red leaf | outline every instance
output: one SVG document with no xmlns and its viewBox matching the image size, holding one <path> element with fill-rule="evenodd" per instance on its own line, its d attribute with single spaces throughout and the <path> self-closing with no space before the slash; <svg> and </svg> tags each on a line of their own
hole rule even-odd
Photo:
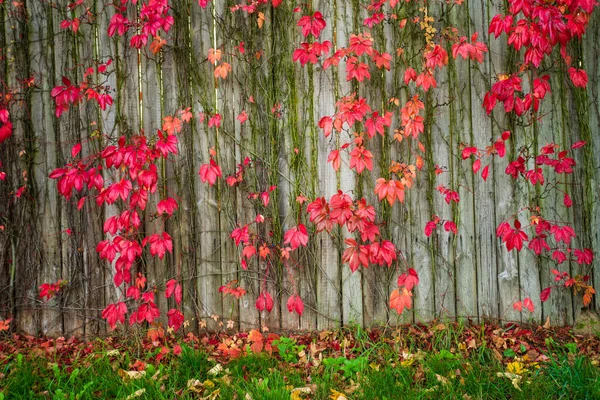
<svg viewBox="0 0 600 400">
<path fill-rule="evenodd" d="M 486 165 L 483 169 L 481 175 L 484 181 L 487 181 L 489 170 L 489 165 Z"/>
<path fill-rule="evenodd" d="M 212 186 L 216 183 L 217 178 L 222 176 L 221 168 L 217 164 L 212 157 L 209 164 L 203 164 L 200 168 L 199 174 L 202 182 L 204 183 L 207 182 Z"/>
<path fill-rule="evenodd" d="M 81 143 L 78 143 L 72 147 L 71 152 L 72 158 L 75 158 L 80 152 L 82 147 Z"/>
<path fill-rule="evenodd" d="M 287 305 L 288 311 L 291 313 L 296 312 L 300 317 L 302 314 L 304 309 L 304 305 L 302 299 L 297 295 L 292 295 L 288 300 Z"/>
<path fill-rule="evenodd" d="M 472 169 L 473 167 L 473 171 L 476 175 L 479 170 L 481 166 L 481 162 L 480 159 L 477 159 L 473 164 Z"/>
<path fill-rule="evenodd" d="M 587 86 L 588 81 L 588 77 L 586 71 L 582 69 L 577 69 L 571 66 L 568 70 L 569 75 L 574 85 L 574 86 L 584 88 Z"/>
<path fill-rule="evenodd" d="M 406 273 L 402 274 L 398 277 L 398 286 L 405 286 L 406 289 L 410 291 L 417 285 L 419 284 L 419 278 L 417 273 L 413 268 L 409 268 L 409 269 Z"/>
<path fill-rule="evenodd" d="M 166 285 L 165 298 L 169 298 L 170 296 L 174 294 L 174 298 L 177 304 L 180 304 L 182 299 L 182 290 L 181 285 L 174 279 L 172 279 L 168 281 Z"/>
<path fill-rule="evenodd" d="M 284 244 L 291 244 L 292 250 L 297 248 L 300 246 L 307 246 L 308 242 L 308 236 L 306 228 L 303 224 L 300 224 L 296 227 L 292 228 L 285 233 L 284 238 Z"/>
<path fill-rule="evenodd" d="M 341 163 L 340 151 L 338 150 L 332 150 L 329 155 L 327 161 L 328 163 L 331 162 L 333 167 L 335 171 L 338 171 L 340 167 Z"/>
<path fill-rule="evenodd" d="M 265 292 L 260 294 L 259 295 L 256 302 L 256 308 L 260 311 L 267 310 L 267 312 L 271 312 L 273 308 L 274 304 L 273 300 L 269 292 Z"/>
<path fill-rule="evenodd" d="M 543 302 L 547 301 L 549 297 L 552 287 L 547 287 L 541 292 L 540 296 L 540 300 Z"/>
<path fill-rule="evenodd" d="M 525 298 L 523 301 L 523 306 L 529 310 L 530 312 L 534 312 L 534 305 L 531 299 L 529 298 Z"/>
<path fill-rule="evenodd" d="M 168 318 L 168 326 L 172 328 L 176 331 L 179 330 L 182 325 L 184 321 L 184 315 L 179 310 L 175 309 L 170 309 L 167 314 Z"/>
<path fill-rule="evenodd" d="M 457 229 L 456 224 L 452 221 L 448 221 L 444 223 L 444 228 L 446 232 L 451 232 L 455 234 L 457 234 Z"/>
<path fill-rule="evenodd" d="M 127 314 L 127 307 L 124 302 L 119 302 L 115 304 L 110 304 L 103 310 L 102 314 L 102 318 L 106 319 L 111 329 L 115 328 L 117 322 L 124 323 L 125 317 L 126 312 Z"/>
</svg>

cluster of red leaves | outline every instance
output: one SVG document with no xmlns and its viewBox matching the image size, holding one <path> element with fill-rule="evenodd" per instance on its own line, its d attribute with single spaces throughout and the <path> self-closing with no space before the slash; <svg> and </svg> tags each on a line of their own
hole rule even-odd
<svg viewBox="0 0 600 400">
<path fill-rule="evenodd" d="M 12 122 L 10 120 L 10 115 L 9 110 L 4 108 L 0 108 L 0 121 L 2 125 L 0 128 L 0 144 L 7 140 L 8 138 L 12 136 L 13 128 Z"/>
<path fill-rule="evenodd" d="M 528 110 L 538 111 L 539 102 L 550 89 L 547 75 L 533 80 L 533 91 L 523 96 L 520 76 L 531 67 L 538 68 L 546 57 L 550 57 L 554 48 L 560 47 L 561 58 L 568 69 L 569 76 L 576 87 L 584 88 L 587 84 L 587 75 L 585 71 L 571 66 L 572 59 L 567 52 L 568 44 L 575 39 L 580 39 L 587 29 L 591 13 L 598 4 L 595 0 L 562 0 L 551 2 L 536 0 L 509 0 L 508 13 L 495 15 L 490 22 L 489 33 L 497 37 L 506 32 L 508 45 L 517 50 L 517 54 L 523 54 L 523 63 L 518 73 L 512 76 L 503 75 L 487 94 L 484 99 L 484 107 L 489 114 L 498 101 L 503 102 L 505 111 L 522 115 Z M 520 49 L 525 49 L 524 53 L 519 53 Z"/>
<path fill-rule="evenodd" d="M 139 274 L 132 283 L 132 265 L 143 256 L 143 248 L 148 245 L 150 256 L 161 258 L 173 251 L 172 239 L 167 232 L 156 233 L 140 238 L 141 214 L 145 211 L 150 196 L 158 191 L 159 178 L 156 162 L 178 152 L 177 147 L 178 140 L 176 135 L 182 128 L 182 120 L 190 121 L 189 110 L 179 110 L 179 117 L 165 117 L 162 129 L 157 131 L 157 138 L 151 145 L 143 133 L 128 139 L 121 137 L 116 145 L 107 145 L 100 153 L 81 158 L 81 143 L 74 146 L 71 152 L 73 161 L 51 173 L 49 178 L 58 180 L 57 185 L 59 193 L 67 199 L 71 198 L 73 191 L 80 193 L 77 208 L 82 209 L 88 196 L 95 196 L 95 203 L 99 206 L 105 204 L 118 206 L 120 213 L 107 218 L 102 229 L 109 237 L 98 244 L 96 249 L 101 258 L 115 265 L 114 283 L 118 287 L 125 284 L 125 299 L 106 306 L 102 314 L 112 329 L 119 323 L 123 323 L 128 310 L 126 301 L 136 303 L 138 308 L 131 312 L 129 319 L 130 324 L 145 322 L 151 323 L 159 317 L 160 313 L 155 303 L 154 288 L 146 288 L 146 278 Z M 177 200 L 169 197 L 160 200 L 155 208 L 156 221 L 164 223 L 178 208 Z M 180 307 L 182 294 L 180 285 L 173 279 L 167 283 L 166 298 L 173 296 Z M 179 309 L 173 309 L 168 312 L 169 325 L 177 330 L 183 322 L 183 315 Z"/>
<path fill-rule="evenodd" d="M 456 235 L 458 231 L 455 222 L 448 220 L 444 221 L 440 219 L 437 215 L 434 215 L 431 220 L 426 223 L 425 227 L 424 232 L 427 237 L 431 236 L 436 229 L 437 229 L 438 225 L 443 225 L 444 230 L 447 232 L 451 232 Z"/>
<path fill-rule="evenodd" d="M 510 131 L 504 131 L 498 139 L 492 144 L 484 149 L 479 149 L 473 146 L 462 146 L 462 160 L 470 159 L 473 155 L 475 159 L 472 165 L 473 173 L 476 174 L 481 170 L 481 177 L 486 182 L 489 174 L 489 164 L 485 166 L 481 169 L 481 160 L 488 155 L 492 157 L 497 155 L 498 157 L 503 158 L 506 154 L 506 147 L 505 142 L 509 139 L 511 135 Z"/>
<path fill-rule="evenodd" d="M 168 14 L 170 7 L 167 0 L 151 0 L 146 3 L 142 3 L 135 20 L 129 20 L 126 15 L 127 13 L 127 0 L 124 0 L 112 17 L 108 26 L 107 32 L 109 37 L 116 35 L 123 36 L 131 29 L 137 32 L 130 38 L 130 46 L 139 49 L 147 45 L 149 38 L 152 37 L 151 51 L 156 54 L 165 42 L 160 37 L 160 32 L 168 33 L 174 22 L 174 18 Z M 134 4 L 137 0 L 131 0 Z"/>
<path fill-rule="evenodd" d="M 61 290 L 64 287 L 69 283 L 65 280 L 60 280 L 54 283 L 46 283 L 42 284 L 39 288 L 41 298 L 48 300 L 57 295 Z"/>
<path fill-rule="evenodd" d="M 55 102 L 55 111 L 56 117 L 60 117 L 64 112 L 68 110 L 70 106 L 78 104 L 85 98 L 88 100 L 95 100 L 103 111 L 113 104 L 113 99 L 109 92 L 109 88 L 101 85 L 92 83 L 90 78 L 96 73 L 98 76 L 107 74 L 107 67 L 111 65 L 112 61 L 110 58 L 106 63 L 100 64 L 95 68 L 87 68 L 84 74 L 84 81 L 75 86 L 68 78 L 62 77 L 62 85 L 53 88 L 51 95 Z"/>
<path fill-rule="evenodd" d="M 483 106 L 488 114 L 490 114 L 498 102 L 502 102 L 506 113 L 514 112 L 518 116 L 524 115 L 526 111 L 530 110 L 536 113 L 539 109 L 540 101 L 544 99 L 546 95 L 550 93 L 549 75 L 545 75 L 540 78 L 533 79 L 533 89 L 532 93 L 524 94 L 522 86 L 522 79 L 518 76 L 500 75 L 499 80 L 493 84 L 491 90 L 484 95 Z"/>
<path fill-rule="evenodd" d="M 412 309 L 412 289 L 419 284 L 419 278 L 417 272 L 413 268 L 409 268 L 408 271 L 398 276 L 398 289 L 393 290 L 390 297 L 390 308 L 396 310 L 399 315 L 403 312 L 404 308 L 408 309 Z"/>
<path fill-rule="evenodd" d="M 260 5 L 266 5 L 271 4 L 275 9 L 281 4 L 283 0 L 249 0 L 245 2 L 247 4 L 238 4 L 229 8 L 233 12 L 240 11 L 245 12 L 249 14 L 252 14 L 257 11 Z M 199 0 L 199 4 L 203 9 L 207 6 L 210 0 Z"/>
</svg>

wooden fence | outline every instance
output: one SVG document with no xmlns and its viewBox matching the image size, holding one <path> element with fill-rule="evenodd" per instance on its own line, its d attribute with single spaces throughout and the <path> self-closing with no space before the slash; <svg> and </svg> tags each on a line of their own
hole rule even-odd
<svg viewBox="0 0 600 400">
<path fill-rule="evenodd" d="M 373 195 L 374 180 L 392 160 L 415 161 L 407 146 L 377 137 L 368 144 L 375 157 L 375 171 L 360 177 L 343 165 L 337 174 L 326 161 L 334 145 L 316 125 L 322 116 L 334 114 L 336 99 L 356 89 L 334 68 L 304 67 L 292 61 L 292 52 L 301 42 L 294 2 L 286 0 L 277 8 L 265 7 L 263 28 L 257 24 L 257 15 L 230 11 L 233 0 L 215 0 L 204 10 L 193 0 L 171 0 L 175 23 L 160 54 L 129 48 L 130 34 L 108 38 L 106 31 L 115 7 L 102 1 L 84 1 L 96 17 L 82 24 L 77 34 L 59 27 L 62 20 L 72 17 L 65 2 L 29 1 L 0 3 L 0 77 L 5 87 L 17 87 L 28 78 L 35 78 L 11 107 L 15 135 L 0 146 L 0 156 L 8 178 L 0 184 L 0 221 L 5 228 L 0 233 L 0 319 L 13 315 L 20 329 L 33 333 L 93 335 L 107 331 L 99 313 L 119 296 L 112 282 L 113 267 L 100 261 L 94 247 L 103 238 L 102 223 L 115 210 L 85 205 L 84 213 L 77 211 L 77 197 L 65 202 L 48 173 L 68 162 L 72 145 L 82 141 L 84 155 L 98 150 L 98 142 L 89 139 L 97 130 L 113 138 L 139 132 L 154 133 L 161 125 L 162 117 L 190 105 L 196 117 L 180 134 L 179 156 L 160 167 L 168 182 L 168 193 L 179 197 L 180 209 L 165 227 L 174 239 L 174 253 L 161 261 L 148 258 L 142 266 L 150 284 L 163 288 L 169 278 L 178 278 L 184 284 L 184 313 L 194 328 L 201 318 L 210 323 L 212 314 L 235 321 L 235 328 L 244 329 L 265 325 L 273 329 L 323 329 L 349 323 L 369 325 L 461 317 L 540 322 L 550 316 L 552 324 L 572 324 L 582 303 L 568 291 L 554 291 L 548 302 L 540 304 L 539 291 L 552 284 L 552 262 L 536 259 L 530 251 L 507 252 L 495 235 L 496 225 L 535 201 L 564 221 L 574 221 L 577 246 L 600 250 L 600 207 L 597 201 L 600 160 L 600 70 L 600 18 L 594 13 L 585 39 L 571 50 L 581 56 L 590 78 L 587 91 L 575 91 L 563 70 L 552 72 L 552 94 L 542 104 L 543 120 L 525 127 L 497 112 L 488 117 L 482 107 L 483 96 L 500 73 L 509 69 L 513 57 L 502 41 L 487 37 L 490 18 L 501 10 L 502 2 L 494 0 L 465 0 L 461 7 L 431 0 L 428 7 L 468 36 L 477 31 L 490 50 L 482 64 L 457 59 L 436 75 L 438 87 L 425 97 L 430 112 L 421 140 L 430 151 L 404 204 L 384 208 Z M 340 262 L 344 244 L 326 234 L 311 235 L 309 247 L 298 256 L 301 265 L 291 271 L 274 267 L 267 283 L 276 303 L 272 313 L 258 312 L 254 306 L 264 268 L 253 264 L 247 271 L 240 269 L 239 251 L 228 236 L 237 223 L 251 222 L 257 211 L 246 199 L 243 190 L 202 184 L 197 173 L 211 146 L 219 146 L 219 162 L 226 174 L 231 174 L 246 155 L 260 161 L 255 183 L 264 190 L 271 185 L 278 185 L 265 212 L 276 235 L 297 224 L 296 195 L 329 197 L 340 190 L 363 196 L 385 216 L 384 234 L 396 244 L 409 264 L 418 271 L 421 281 L 414 294 L 414 309 L 399 316 L 389 309 L 388 298 L 402 269 L 373 266 L 353 272 Z M 578 153 L 576 171 L 567 183 L 574 205 L 567 210 L 556 193 L 536 200 L 537 191 L 505 175 L 506 158 L 493 161 L 487 182 L 473 176 L 471 161 L 461 161 L 460 142 L 484 147 L 506 129 L 514 131 L 507 154 L 511 160 L 525 144 L 555 142 L 565 146 L 583 139 L 590 143 Z M 56 119 L 50 91 L 66 76 L 81 82 L 83 68 L 110 57 L 113 61 L 106 84 L 114 89 L 115 104 L 104 111 L 86 102 Z M 344 47 L 351 33 L 363 31 L 364 6 L 360 0 L 312 0 L 313 9 L 321 11 L 327 22 L 322 38 Z M 373 105 L 385 107 L 391 97 L 406 101 L 412 93 L 403 82 L 404 66 L 394 57 L 390 72 L 375 71 L 370 81 L 358 90 Z M 374 47 L 396 55 L 396 48 L 416 49 L 422 39 L 403 31 L 397 22 L 386 22 L 373 28 Z M 207 50 L 220 47 L 233 68 L 226 80 L 215 81 Z M 433 214 L 458 222 L 458 235 L 438 232 L 428 239 L 422 229 Z M 293 277 L 307 308 L 301 318 L 285 309 Z M 61 279 L 69 282 L 61 295 L 45 303 L 40 299 L 37 286 Z M 235 278 L 249 293 L 234 304 L 218 292 L 219 286 Z M 439 184 L 457 187 L 462 201 L 450 207 L 435 189 Z M 222 114 L 224 124 L 217 134 L 196 116 L 200 112 Z M 535 312 L 515 312 L 513 302 L 526 297 L 534 298 Z M 156 300 L 164 316 L 171 301 L 159 295 Z M 235 117 L 244 109 L 250 118 L 243 126 Z M 149 215 L 145 216 L 147 234 L 157 230 Z M 559 268 L 575 274 L 580 266 L 566 263 Z M 282 118 L 274 118 L 271 108 L 280 103 Z M 28 189 L 18 200 L 14 192 L 26 183 Z M 435 176 L 434 163 L 451 172 Z M 600 283 L 600 268 L 593 269 L 592 282 Z M 245 55 L 236 54 L 239 43 L 244 41 Z M 137 5 L 126 5 L 132 18 Z M 395 113 L 391 133 L 399 124 Z"/>
</svg>

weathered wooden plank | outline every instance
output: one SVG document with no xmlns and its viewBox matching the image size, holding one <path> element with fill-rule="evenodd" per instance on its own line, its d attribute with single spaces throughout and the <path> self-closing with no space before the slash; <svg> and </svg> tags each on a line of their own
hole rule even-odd
<svg viewBox="0 0 600 400">
<path fill-rule="evenodd" d="M 180 309 L 184 314 L 185 320 L 189 322 L 191 330 L 197 331 L 198 327 L 197 321 L 198 317 L 196 306 L 198 302 L 197 264 L 198 228 L 196 216 L 197 212 L 195 197 L 197 184 L 199 186 L 198 172 L 195 168 L 194 137 L 191 123 L 185 123 L 181 132 L 178 136 L 178 154 L 169 172 L 174 178 L 168 183 L 174 192 L 166 195 L 175 198 L 178 202 L 179 209 L 169 223 L 169 229 L 174 235 L 174 253 L 173 278 L 179 281 L 183 289 L 183 299 Z M 192 88 L 189 70 L 193 69 L 192 60 L 192 44 L 189 8 L 194 5 L 186 0 L 178 0 L 173 3 L 175 21 L 172 53 L 174 76 L 165 77 L 165 81 L 172 81 L 176 85 L 178 104 L 172 104 L 173 108 L 184 109 L 192 106 Z M 175 307 L 176 303 L 172 300 L 169 307 Z M 167 109 L 167 113 L 175 111 Z M 170 96 L 166 90 L 166 97 Z"/>
<path fill-rule="evenodd" d="M 350 324 L 354 323 L 362 326 L 363 322 L 362 275 L 362 269 L 360 268 L 353 274 L 348 265 L 342 265 L 341 270 L 342 308 L 342 323 L 346 324 Z M 349 46 L 350 35 L 356 30 L 355 17 L 358 8 L 356 2 L 347 2 L 337 1 L 337 27 L 336 31 L 337 39 L 337 48 Z M 340 172 L 339 183 L 339 189 L 346 193 L 352 193 L 353 197 L 357 197 L 355 190 L 356 186 L 355 172 L 343 167 Z M 346 63 L 343 59 L 340 63 L 338 79 L 339 84 L 338 97 L 350 95 L 353 91 L 351 84 L 345 81 Z M 344 227 L 341 235 L 343 239 L 351 237 L 346 228 Z M 348 165 L 348 157 L 342 160 L 344 165 Z M 347 247 L 344 243 L 343 248 Z"/>
<path fill-rule="evenodd" d="M 563 111 L 561 105 L 563 99 L 560 94 L 563 90 L 564 75 L 560 73 L 551 74 L 550 84 L 552 92 L 542 102 L 538 113 L 541 117 L 534 127 L 536 154 L 538 154 L 541 147 L 549 143 L 555 143 L 563 146 L 563 139 L 566 133 L 563 121 Z M 549 300 L 542 304 L 542 321 L 549 317 L 552 325 L 573 323 L 572 291 L 564 290 L 554 290 Z M 571 212 L 564 204 L 564 196 L 555 189 L 544 190 L 540 188 L 536 193 L 542 213 L 551 221 L 565 221 L 572 220 Z M 545 257 L 538 258 L 541 289 L 555 285 L 554 279 L 555 275 L 551 273 L 552 269 L 564 270 L 568 263 L 558 266 L 555 261 L 550 258 L 550 252 L 544 252 Z M 550 168 L 543 168 L 544 174 L 547 183 L 567 180 L 568 178 L 555 174 Z M 567 185 L 557 185 L 557 188 L 567 189 Z M 549 236 L 547 239 L 551 244 L 554 240 Z M 539 297 L 536 292 L 535 297 Z"/>
<path fill-rule="evenodd" d="M 471 161 L 463 161 L 461 155 L 461 145 L 470 146 L 473 142 L 473 134 L 471 116 L 471 72 L 470 61 L 459 59 L 450 61 L 448 68 L 450 90 L 449 109 L 450 119 L 449 130 L 453 138 L 451 147 L 452 155 L 448 167 L 452 176 L 453 184 L 457 189 L 461 200 L 455 208 L 453 215 L 454 221 L 457 225 L 458 233 L 453 241 L 454 252 L 456 299 L 456 317 L 478 318 L 478 314 L 476 253 L 477 249 L 475 233 L 474 194 L 472 190 L 474 182 L 474 178 Z M 451 23 L 459 28 L 459 34 L 471 37 L 470 24 L 467 6 L 454 7 L 449 19 Z"/>
<path fill-rule="evenodd" d="M 600 66 L 597 61 L 600 57 L 600 20 L 596 14 L 596 18 L 591 18 L 586 34 L 583 39 L 583 56 L 585 68 L 588 74 L 589 80 L 587 89 L 588 97 L 589 122 L 591 131 L 592 143 L 588 144 L 594 157 L 594 164 L 597 169 L 600 165 Z M 600 234 L 597 230 L 593 233 L 592 240 L 592 244 L 595 251 L 595 257 L 592 266 L 592 278 L 595 288 L 600 284 L 600 259 L 598 252 L 600 249 Z M 600 208 L 596 202 L 594 202 L 590 226 L 595 227 L 600 226 Z M 596 309 L 600 309 L 600 296 L 596 295 L 594 298 L 594 302 Z M 598 189 L 598 175 L 594 173 L 594 181 Z"/>
<path fill-rule="evenodd" d="M 496 237 L 494 232 L 494 240 L 496 247 L 498 306 L 498 317 L 505 320 L 519 320 L 521 314 L 513 308 L 513 303 L 530 295 L 524 295 L 525 291 L 535 291 L 539 284 L 538 278 L 536 274 L 535 261 L 528 252 L 517 253 L 515 249 L 509 253 Z M 493 228 L 497 227 L 500 223 L 515 214 L 520 208 L 528 204 L 527 195 L 527 190 L 521 191 L 515 186 L 515 182 L 504 172 L 506 165 L 517 157 L 516 153 L 511 153 L 510 148 L 520 149 L 519 143 L 525 143 L 525 136 L 513 131 L 514 134 L 507 143 L 507 157 L 503 158 L 495 157 L 490 173 L 493 180 L 495 211 Z M 504 13 L 502 5 L 489 1 L 487 19 L 480 32 L 480 40 L 489 43 L 490 74 L 488 79 L 492 79 L 502 73 L 509 73 L 514 67 L 510 61 L 511 54 L 507 49 L 504 41 L 500 37 L 497 41 L 489 36 L 487 27 L 491 18 L 498 13 Z M 511 128 L 511 121 L 500 105 L 494 111 L 492 115 L 492 125 L 491 140 L 495 141 L 500 137 L 502 132 Z M 522 266 L 533 273 L 524 280 L 518 278 L 519 270 Z M 523 220 L 526 216 L 522 214 L 517 216 Z M 482 110 L 481 102 L 477 106 Z"/>
<path fill-rule="evenodd" d="M 433 183 L 430 190 L 441 185 L 458 192 L 460 189 L 453 180 L 454 169 L 452 164 L 456 159 L 453 155 L 456 151 L 455 136 L 450 127 L 451 123 L 450 110 L 448 105 L 452 100 L 450 92 L 451 84 L 448 65 L 445 68 L 437 71 L 435 75 L 437 84 L 432 101 L 433 110 L 431 131 L 432 135 L 431 147 L 426 154 L 427 164 L 424 169 Z M 453 243 L 454 239 L 454 233 L 446 231 L 442 223 L 433 236 L 434 255 L 435 303 L 435 318 L 453 318 L 456 314 L 455 284 L 456 280 Z M 454 202 L 447 203 L 442 193 L 436 192 L 433 195 L 433 212 L 443 221 L 454 221 L 454 213 L 459 206 Z M 428 10 L 432 15 L 444 15 L 444 4 L 435 2 Z M 439 175 L 435 174 L 435 163 L 448 171 Z M 451 55 L 451 46 L 446 45 L 446 51 Z"/>
<path fill-rule="evenodd" d="M 212 37 L 214 23 L 211 8 L 201 9 L 194 4 L 191 8 L 191 35 L 194 51 L 190 70 L 193 99 L 192 109 L 197 113 L 202 113 L 202 118 L 196 118 L 194 129 L 195 170 L 198 171 L 201 165 L 209 162 L 208 150 L 215 145 L 214 129 L 208 129 L 204 116 L 208 119 L 215 111 L 215 91 L 213 79 L 213 68 L 207 60 L 208 50 L 214 47 Z M 209 323 L 208 327 L 214 329 L 215 325 L 208 317 L 215 315 L 221 316 L 223 312 L 221 296 L 218 292 L 218 288 L 221 284 L 220 251 L 219 237 L 220 233 L 217 198 L 217 187 L 210 187 L 207 182 L 196 185 L 197 217 L 200 244 L 197 249 L 198 271 L 198 315 Z"/>
<path fill-rule="evenodd" d="M 34 163 L 40 159 L 36 157 L 33 129 L 33 117 L 30 112 L 32 104 L 27 98 L 22 101 L 15 99 L 8 104 L 12 91 L 19 92 L 23 90 L 24 81 L 29 77 L 31 61 L 28 43 L 27 9 L 22 9 L 25 13 L 17 12 L 15 7 L 4 7 L 1 17 L 3 22 L 0 44 L 4 61 L 1 76 L 3 84 L 3 105 L 7 107 L 13 127 L 12 135 L 1 146 L 2 171 L 6 173 L 6 178 L 2 183 L 3 204 L 1 213 L 4 229 L 1 251 L 2 273 L 7 272 L 3 280 L 2 313 L 4 318 L 16 318 L 18 328 L 25 329 L 34 334 L 39 326 L 39 315 L 36 311 L 38 300 L 37 286 L 39 271 L 35 266 L 39 263 L 45 249 L 41 242 L 43 232 L 36 216 L 37 186 L 39 175 Z M 23 196 L 17 196 L 17 190 L 22 187 L 26 187 Z M 38 126 L 42 118 L 36 116 L 35 122 Z M 39 36 L 39 24 L 37 31 L 33 33 Z M 54 312 L 49 318 L 57 317 Z"/>
<path fill-rule="evenodd" d="M 339 250 L 336 246 L 334 237 L 326 232 L 321 232 L 314 237 L 317 242 L 316 264 L 318 269 L 316 279 L 317 315 L 317 329 L 324 329 L 331 328 L 338 325 L 342 317 L 340 277 L 340 255 Z M 315 67 L 315 84 L 317 88 L 315 95 L 315 123 L 323 117 L 335 114 L 335 97 L 339 90 L 339 84 L 336 80 L 337 76 L 333 67 L 325 71 Z M 336 145 L 334 138 L 324 138 L 323 132 L 319 128 L 318 133 L 318 151 L 319 179 L 316 196 L 323 197 L 328 201 L 338 190 L 338 175 L 327 161 L 329 153 Z M 332 2 L 320 1 L 314 7 L 322 13 L 327 25 L 321 35 L 321 41 L 330 40 L 335 48 L 346 45 L 339 42 L 340 36 L 337 32 L 340 26 L 338 19 L 339 7 L 336 1 Z M 346 164 L 340 168 L 347 168 Z"/>
<path fill-rule="evenodd" d="M 475 205 L 475 233 L 477 240 L 477 247 L 480 251 L 477 256 L 478 304 L 480 318 L 498 317 L 498 274 L 496 260 L 496 247 L 494 209 L 494 167 L 490 166 L 490 179 L 486 182 L 476 178 L 474 183 Z M 480 65 L 471 64 L 471 121 L 473 144 L 479 148 L 485 148 L 493 138 L 493 134 L 491 120 L 485 113 L 481 106 L 485 92 L 490 88 L 490 76 L 491 66 L 488 58 L 484 58 L 484 62 Z M 471 1 L 467 3 L 472 32 L 480 32 L 483 37 L 487 37 L 487 30 L 489 6 L 488 2 Z"/>
</svg>

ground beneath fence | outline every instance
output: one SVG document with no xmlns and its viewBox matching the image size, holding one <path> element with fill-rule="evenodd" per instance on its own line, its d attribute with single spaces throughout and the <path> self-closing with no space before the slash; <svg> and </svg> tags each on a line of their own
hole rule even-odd
<svg viewBox="0 0 600 400">
<path fill-rule="evenodd" d="M 600 338 L 595 335 L 576 335 L 570 327 L 475 325 L 433 323 L 429 325 L 410 325 L 391 328 L 363 329 L 358 327 L 299 334 L 251 331 L 235 333 L 177 333 L 159 328 L 150 328 L 141 336 L 113 337 L 84 341 L 73 338 L 52 339 L 4 333 L 0 341 L 0 399 L 96 399 L 100 398 L 147 399 L 195 398 L 208 399 L 310 399 L 481 398 L 600 398 Z"/>
</svg>

